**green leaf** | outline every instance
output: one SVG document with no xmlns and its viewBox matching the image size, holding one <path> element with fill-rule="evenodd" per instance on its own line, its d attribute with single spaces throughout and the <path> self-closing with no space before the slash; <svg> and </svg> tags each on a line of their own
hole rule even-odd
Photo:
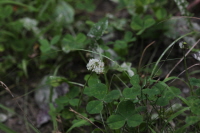
<svg viewBox="0 0 200 133">
<path fill-rule="evenodd" d="M 70 111 L 63 108 L 62 113 L 61 111 L 61 116 L 65 119 L 72 119 L 73 118 L 74 120 L 74 113 Z"/>
<path fill-rule="evenodd" d="M 167 121 L 169 122 L 175 118 L 179 115 L 183 114 L 185 111 L 190 109 L 190 107 L 184 107 L 184 108 L 175 113 L 169 117 Z"/>
<path fill-rule="evenodd" d="M 193 77 L 189 79 L 191 85 L 200 87 L 200 79 L 197 79 Z"/>
<path fill-rule="evenodd" d="M 155 88 L 149 89 L 148 87 L 147 89 L 143 89 L 142 92 L 145 94 L 149 95 L 150 97 L 154 97 L 156 95 L 160 94 L 160 93 L 159 89 Z"/>
<path fill-rule="evenodd" d="M 136 95 L 140 95 L 140 89 L 132 87 L 133 88 L 125 88 L 123 91 L 123 96 L 127 99 L 134 99 L 138 96 Z"/>
<path fill-rule="evenodd" d="M 93 96 L 98 99 L 102 100 L 106 95 L 107 91 L 107 86 L 105 84 L 99 83 L 97 84 L 95 84 L 91 86 L 84 89 L 84 94 L 88 95 L 89 96 Z"/>
<path fill-rule="evenodd" d="M 197 115 L 200 115 L 200 100 L 195 100 L 195 102 L 191 107 L 192 114 L 193 113 Z"/>
<path fill-rule="evenodd" d="M 88 86 L 90 86 L 94 85 L 98 83 L 102 83 L 101 82 L 98 78 L 97 74 L 96 73 L 92 73 L 92 75 L 86 75 L 84 78 L 84 80 L 88 82 Z M 88 80 L 88 78 L 89 78 L 89 79 Z"/>
<path fill-rule="evenodd" d="M 144 29 L 148 28 L 155 24 L 155 21 L 152 16 L 148 15 L 144 17 Z"/>
<path fill-rule="evenodd" d="M 119 90 L 113 90 L 107 94 L 104 99 L 105 102 L 109 102 L 108 103 L 113 101 L 114 100 L 118 99 L 120 97 L 120 93 Z"/>
<path fill-rule="evenodd" d="M 200 99 L 199 98 L 194 96 L 189 96 L 191 97 L 187 97 L 187 102 L 188 100 L 189 105 L 191 108 L 192 113 L 199 115 L 200 115 Z"/>
<path fill-rule="evenodd" d="M 165 19 L 167 15 L 167 13 L 165 9 L 161 7 L 161 8 L 158 9 L 155 14 L 159 21 L 160 20 Z"/>
<path fill-rule="evenodd" d="M 56 57 L 57 54 L 56 54 L 55 50 L 51 48 L 51 46 L 48 41 L 49 40 L 44 39 L 40 39 L 42 40 L 39 40 L 41 46 L 40 47 L 41 53 L 42 51 L 41 59 L 44 60 L 49 59 L 47 58 L 52 58 Z"/>
<path fill-rule="evenodd" d="M 54 103 L 49 103 L 49 107 L 50 109 L 49 114 L 51 117 L 51 121 L 52 119 L 54 129 L 57 129 L 58 128 L 58 124 L 56 118 L 57 120 L 56 115 L 57 117 L 56 109 L 53 104 Z"/>
<path fill-rule="evenodd" d="M 86 109 L 88 113 L 93 114 L 97 114 L 101 112 L 103 108 L 103 103 L 101 101 L 93 100 L 95 101 L 91 101 L 87 104 Z"/>
<path fill-rule="evenodd" d="M 60 96 L 60 97 L 56 99 L 56 103 L 59 104 L 63 104 L 67 105 L 69 101 L 69 98 L 65 96 Z"/>
<path fill-rule="evenodd" d="M 54 45 L 55 44 L 59 42 L 57 41 L 59 41 L 61 36 L 59 35 L 57 35 L 53 37 L 50 43 L 50 45 Z"/>
<path fill-rule="evenodd" d="M 49 43 L 46 39 L 42 39 L 40 40 L 39 41 L 40 45 L 41 43 L 40 49 L 42 53 L 44 53 L 48 52 L 51 48 Z"/>
<path fill-rule="evenodd" d="M 80 120 L 75 120 L 73 121 L 73 125 L 68 129 L 66 133 L 68 133 L 73 129 L 77 127 L 86 126 L 84 125 L 88 125 L 91 124 L 87 121 L 83 119 L 78 119 Z M 93 121 L 95 120 L 91 119 L 89 120 Z"/>
<path fill-rule="evenodd" d="M 134 16 L 131 22 L 131 28 L 134 30 L 141 30 L 143 27 L 143 20 L 139 17 L 141 16 L 135 15 L 137 16 Z"/>
<path fill-rule="evenodd" d="M 75 87 L 70 87 L 70 91 L 67 93 L 67 97 L 72 98 L 74 98 L 79 95 L 79 88 L 74 86 Z"/>
<path fill-rule="evenodd" d="M 104 33 L 108 26 L 108 20 L 105 18 L 101 20 L 97 23 L 92 26 L 94 27 L 92 27 L 87 35 L 88 36 L 95 39 L 95 40 L 99 40 Z"/>
<path fill-rule="evenodd" d="M 80 33 L 79 32 L 77 36 L 73 36 L 69 34 L 68 34 L 63 38 L 62 43 L 62 49 L 65 53 L 69 53 L 71 51 L 79 49 L 83 49 L 86 45 L 87 43 L 86 36 L 84 34 Z"/>
<path fill-rule="evenodd" d="M 95 10 L 96 6 L 93 0 L 85 0 L 81 2 L 77 2 L 76 4 L 76 8 L 80 9 L 81 10 L 88 11 L 86 12 L 91 12 Z"/>
<path fill-rule="evenodd" d="M 195 89 L 195 94 L 198 96 L 200 96 L 200 89 L 199 87 L 196 91 Z"/>
<path fill-rule="evenodd" d="M 161 97 L 159 98 L 158 99 L 156 103 L 156 105 L 163 106 L 165 106 L 169 104 L 169 100 L 167 98 Z"/>
<path fill-rule="evenodd" d="M 56 6 L 54 16 L 56 17 L 55 19 L 58 23 L 63 25 L 71 23 L 74 21 L 74 13 L 75 15 L 73 7 L 66 2 L 62 0 L 63 1 L 59 1 L 58 5 Z"/>
<path fill-rule="evenodd" d="M 133 102 L 129 101 L 124 101 L 120 103 L 117 110 L 117 113 L 124 117 L 125 119 L 130 117 L 131 116 L 136 113 L 135 108 L 135 104 Z"/>
<path fill-rule="evenodd" d="M 186 118 L 186 123 L 191 125 L 197 123 L 199 120 L 200 122 L 200 118 L 196 116 L 189 116 L 187 117 Z"/>
<path fill-rule="evenodd" d="M 121 116 L 117 115 L 112 115 L 107 119 L 107 123 L 111 129 L 118 129 L 122 127 L 125 123 L 125 119 Z"/>
<path fill-rule="evenodd" d="M 130 82 L 133 86 L 134 87 L 140 88 L 140 84 L 139 86 L 140 80 L 139 75 L 136 74 L 130 78 Z"/>
<path fill-rule="evenodd" d="M 156 0 L 136 0 L 136 3 L 139 5 L 147 5 L 154 2 Z"/>
<path fill-rule="evenodd" d="M 136 39 L 137 38 L 133 37 L 133 33 L 129 31 L 127 31 L 124 36 L 124 40 L 128 43 L 134 41 L 136 41 Z"/>
<path fill-rule="evenodd" d="M 12 6 L 8 5 L 5 6 L 0 8 L 0 13 L 1 11 L 0 18 L 2 19 L 9 18 L 13 12 L 13 10 Z"/>
<path fill-rule="evenodd" d="M 150 27 L 155 24 L 155 19 L 154 21 L 153 17 L 148 15 L 143 18 L 141 18 L 141 17 L 137 15 L 133 17 L 131 24 L 131 28 L 134 30 L 140 30 L 137 34 L 137 35 L 141 34 L 144 30 Z"/>
<path fill-rule="evenodd" d="M 61 83 L 66 82 L 67 82 L 67 79 L 63 77 L 57 76 L 49 76 L 47 80 L 47 83 L 54 87 L 56 87 L 60 85 Z"/>
<path fill-rule="evenodd" d="M 163 94 L 166 89 L 166 85 L 165 87 L 166 84 L 163 82 L 159 82 L 155 84 L 152 88 L 152 89 L 156 89 L 159 90 L 160 94 Z M 165 84 L 165 85 L 164 86 L 164 84 Z"/>
<path fill-rule="evenodd" d="M 69 102 L 70 105 L 73 106 L 78 106 L 79 102 L 79 99 L 70 99 Z"/>
<path fill-rule="evenodd" d="M 181 94 L 181 93 L 180 89 L 172 86 L 171 85 L 170 90 L 172 93 L 172 95 L 177 96 Z"/>
<path fill-rule="evenodd" d="M 127 123 L 129 127 L 135 127 L 139 125 L 143 122 L 143 117 L 141 115 L 137 114 L 136 114 L 132 116 L 127 119 Z"/>
<path fill-rule="evenodd" d="M 134 110 L 138 113 L 143 112 L 147 110 L 147 107 L 145 106 L 140 106 L 138 107 Z"/>
<path fill-rule="evenodd" d="M 94 96 L 92 94 L 93 92 L 91 87 L 85 87 L 84 92 L 83 93 L 89 96 Z"/>
</svg>

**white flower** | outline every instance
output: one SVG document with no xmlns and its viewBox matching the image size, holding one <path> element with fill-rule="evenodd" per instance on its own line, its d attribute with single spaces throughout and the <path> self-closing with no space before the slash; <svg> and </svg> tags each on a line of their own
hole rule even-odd
<svg viewBox="0 0 200 133">
<path fill-rule="evenodd" d="M 182 50 L 184 47 L 184 46 L 183 42 L 179 42 L 179 46 Z"/>
<path fill-rule="evenodd" d="M 192 55 L 196 60 L 200 61 L 200 50 L 199 52 L 192 54 Z"/>
<path fill-rule="evenodd" d="M 104 72 L 104 64 L 101 60 L 97 59 L 90 59 L 88 64 L 87 65 L 87 69 L 95 72 L 98 74 L 100 74 Z"/>
<path fill-rule="evenodd" d="M 33 31 L 35 35 L 39 35 L 40 31 L 40 29 L 36 26 L 38 25 L 38 21 L 37 20 L 26 17 L 21 19 L 20 18 L 20 22 L 24 25 L 23 26 L 26 30 Z M 40 36 L 40 39 L 43 39 L 43 36 Z"/>
<path fill-rule="evenodd" d="M 37 20 L 26 17 L 27 18 L 22 18 L 20 21 L 22 22 L 24 27 L 28 30 L 32 30 L 33 28 L 37 26 L 38 22 Z"/>
<path fill-rule="evenodd" d="M 125 62 L 120 66 L 121 68 L 120 69 L 124 71 L 128 71 L 127 72 L 131 78 L 134 74 L 134 73 L 131 69 L 131 63 L 125 63 Z"/>
<path fill-rule="evenodd" d="M 95 51 L 97 53 L 99 54 L 93 54 L 92 57 L 96 59 L 100 59 L 102 54 L 103 54 L 104 50 L 100 47 L 98 45 L 96 49 L 93 49 L 93 51 Z"/>
</svg>

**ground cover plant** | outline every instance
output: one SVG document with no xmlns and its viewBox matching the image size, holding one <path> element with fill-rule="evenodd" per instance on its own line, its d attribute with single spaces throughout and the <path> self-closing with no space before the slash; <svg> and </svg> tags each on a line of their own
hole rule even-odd
<svg viewBox="0 0 200 133">
<path fill-rule="evenodd" d="M 4 1 L 0 1 L 0 24 L 1 29 L 0 34 L 0 87 L 1 90 L 0 95 L 0 133 L 47 133 L 51 132 L 56 133 L 74 133 L 79 132 L 90 133 L 165 133 L 200 132 L 200 101 L 199 97 L 200 93 L 199 64 L 200 58 L 198 46 L 199 44 L 199 20 L 196 7 L 199 2 L 198 1 L 175 0 L 170 2 L 166 0 L 115 0 L 105 1 L 81 0 L 77 1 L 69 0 L 55 0 L 43 1 L 37 0 L 33 1 L 23 0 L 14 1 L 10 0 Z"/>
</svg>

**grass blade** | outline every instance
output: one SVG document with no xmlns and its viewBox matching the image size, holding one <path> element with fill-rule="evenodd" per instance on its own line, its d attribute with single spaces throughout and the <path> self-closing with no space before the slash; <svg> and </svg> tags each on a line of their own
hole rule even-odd
<svg viewBox="0 0 200 133">
<path fill-rule="evenodd" d="M 4 131 L 6 133 L 18 133 L 8 127 L 2 123 L 0 123 L 0 130 Z"/>
<path fill-rule="evenodd" d="M 191 32 L 189 33 L 184 35 L 180 37 L 170 44 L 165 50 L 159 58 L 156 63 L 152 71 L 150 78 L 152 78 L 154 74 L 159 62 L 160 62 L 162 58 L 171 47 L 178 41 L 182 38 L 189 35 L 193 34 L 195 32 Z"/>
</svg>

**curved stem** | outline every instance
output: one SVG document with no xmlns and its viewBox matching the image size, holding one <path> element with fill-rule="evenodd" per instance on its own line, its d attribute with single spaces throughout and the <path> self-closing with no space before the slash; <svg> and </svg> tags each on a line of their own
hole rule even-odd
<svg viewBox="0 0 200 133">
<path fill-rule="evenodd" d="M 197 43 L 193 45 L 188 51 L 177 63 L 166 76 L 165 79 L 169 77 L 172 72 L 180 63 L 180 61 L 181 63 L 184 58 L 185 57 L 189 54 L 194 47 L 199 43 L 200 39 L 196 42 Z"/>
<path fill-rule="evenodd" d="M 143 57 L 148 47 L 149 47 L 156 42 L 154 41 L 152 42 L 146 46 L 142 53 L 142 55 L 139 62 L 138 71 L 139 71 L 141 64 L 141 63 L 143 59 Z"/>
</svg>

